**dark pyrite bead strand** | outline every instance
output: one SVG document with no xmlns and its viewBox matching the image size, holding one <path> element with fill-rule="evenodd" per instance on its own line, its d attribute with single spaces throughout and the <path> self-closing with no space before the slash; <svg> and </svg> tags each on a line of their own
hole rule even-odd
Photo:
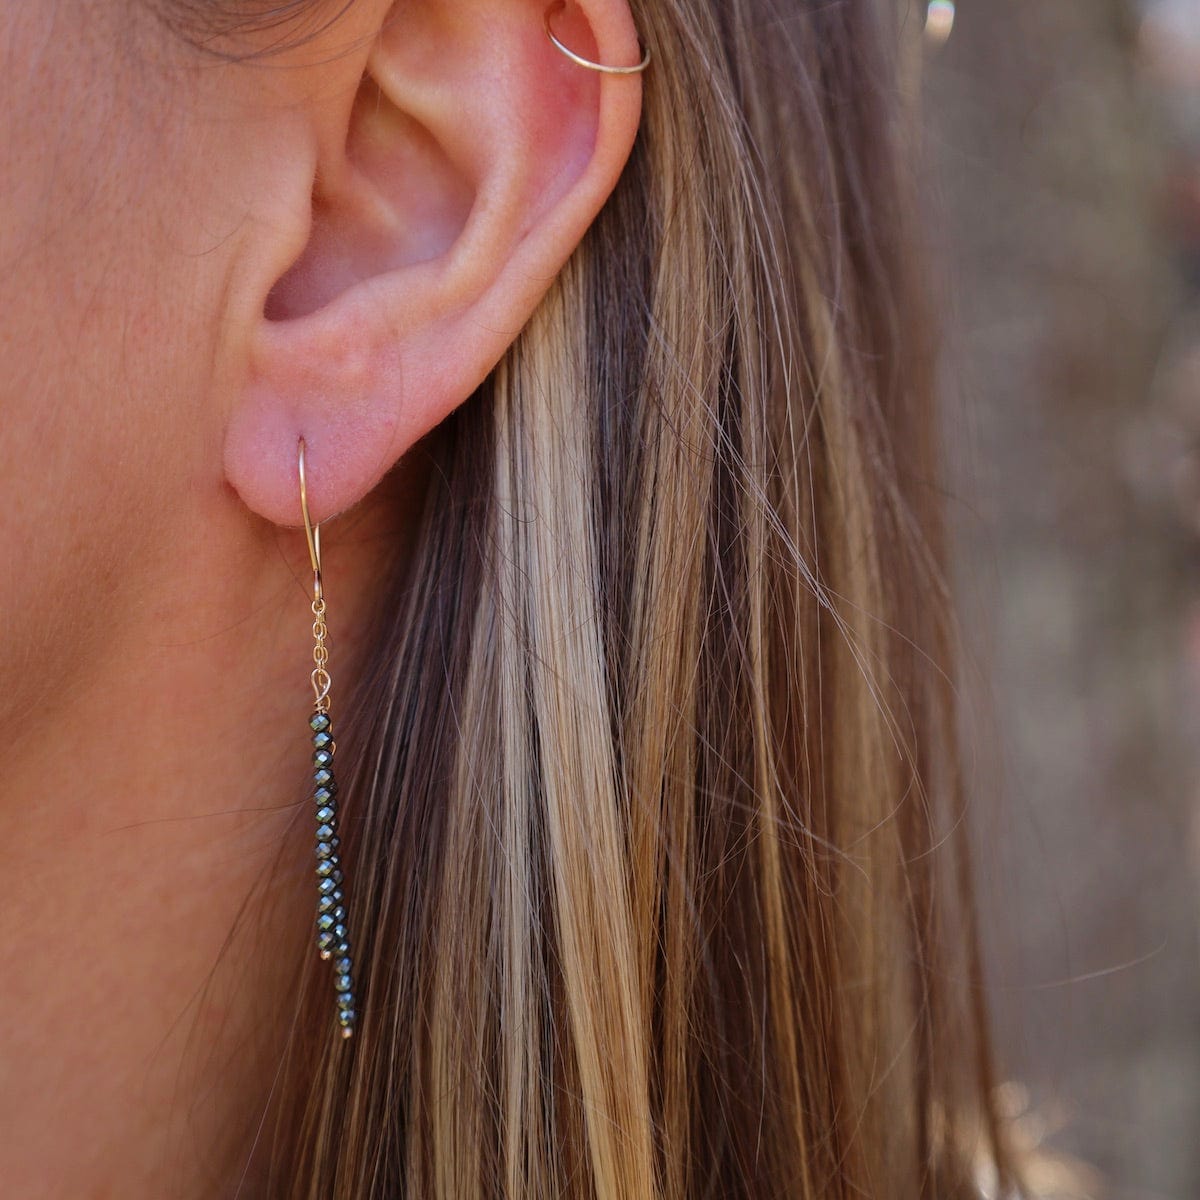
<svg viewBox="0 0 1200 1200">
<path fill-rule="evenodd" d="M 344 1037 L 351 1036 L 356 1018 L 351 955 L 339 852 L 340 841 L 337 832 L 337 786 L 333 768 L 334 745 L 329 713 L 317 710 L 310 719 L 314 749 L 314 787 L 313 796 L 316 812 L 316 849 L 318 885 L 317 930 L 317 946 L 322 958 L 333 960 L 338 1022 Z"/>
</svg>

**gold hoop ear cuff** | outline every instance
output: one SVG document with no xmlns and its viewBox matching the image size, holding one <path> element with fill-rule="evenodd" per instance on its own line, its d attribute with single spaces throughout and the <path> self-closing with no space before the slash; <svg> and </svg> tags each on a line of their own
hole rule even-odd
<svg viewBox="0 0 1200 1200">
<path fill-rule="evenodd" d="M 557 38 L 551 26 L 551 17 L 566 8 L 566 0 L 554 0 L 545 11 L 544 26 L 546 34 L 555 47 L 576 64 L 585 68 L 599 72 L 616 75 L 629 75 L 643 72 L 651 62 L 651 51 L 645 48 L 644 56 L 640 62 L 631 66 L 614 66 L 598 63 L 578 55 Z"/>
</svg>

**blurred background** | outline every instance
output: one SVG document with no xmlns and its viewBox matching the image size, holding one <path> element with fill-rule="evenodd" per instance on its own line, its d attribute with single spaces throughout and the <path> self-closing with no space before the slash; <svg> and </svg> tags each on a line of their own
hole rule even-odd
<svg viewBox="0 0 1200 1200">
<path fill-rule="evenodd" d="M 1028 1131 L 1096 1169 L 1086 1194 L 1121 1200 L 1199 1200 L 1200 1184 L 1200 0 L 918 0 L 915 19 L 922 20 L 928 238 L 940 262 L 947 351 L 948 439 L 955 476 L 953 508 L 969 670 L 965 691 L 984 918 L 999 1046 L 1013 1105 L 1029 1109 Z"/>
</svg>

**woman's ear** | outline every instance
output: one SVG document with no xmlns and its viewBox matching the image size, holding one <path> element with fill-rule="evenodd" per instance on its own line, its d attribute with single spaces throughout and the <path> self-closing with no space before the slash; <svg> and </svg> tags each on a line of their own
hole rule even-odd
<svg viewBox="0 0 1200 1200">
<path fill-rule="evenodd" d="M 617 183 L 635 138 L 642 103 L 639 77 L 601 74 L 576 65 L 551 43 L 544 28 L 546 0 L 403 0 L 390 6 L 366 4 L 376 28 L 363 30 L 362 50 L 325 55 L 312 46 L 294 70 L 308 73 L 295 158 L 281 173 L 279 212 L 293 215 L 262 235 L 279 239 L 278 254 L 259 254 L 259 295 L 246 339 L 245 382 L 236 389 L 226 431 L 226 478 L 251 509 L 279 525 L 299 523 L 295 453 L 301 435 L 307 443 L 310 510 L 318 522 L 360 500 L 403 453 L 474 391 L 515 338 Z M 619 64 L 637 62 L 641 51 L 626 0 L 581 0 L 553 10 L 554 33 L 568 46 L 594 61 Z"/>
</svg>

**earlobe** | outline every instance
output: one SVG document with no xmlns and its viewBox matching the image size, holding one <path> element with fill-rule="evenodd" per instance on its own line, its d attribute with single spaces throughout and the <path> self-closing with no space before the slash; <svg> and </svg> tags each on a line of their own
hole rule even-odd
<svg viewBox="0 0 1200 1200">
<path fill-rule="evenodd" d="M 295 446 L 302 435 L 309 449 L 310 505 L 318 521 L 360 500 L 404 452 L 474 391 L 517 335 L 614 187 L 636 136 L 641 94 L 637 76 L 611 77 L 582 68 L 557 49 L 545 33 L 543 0 L 428 0 L 393 7 L 364 61 L 354 104 L 311 109 L 315 142 L 324 148 L 312 178 L 312 220 L 304 250 L 282 277 L 263 282 L 263 312 L 246 341 L 245 382 L 230 411 L 225 453 L 226 475 L 248 507 L 278 524 L 296 525 Z M 631 62 L 641 55 L 626 0 L 585 0 L 554 15 L 554 32 L 564 43 L 593 60 Z"/>
</svg>

